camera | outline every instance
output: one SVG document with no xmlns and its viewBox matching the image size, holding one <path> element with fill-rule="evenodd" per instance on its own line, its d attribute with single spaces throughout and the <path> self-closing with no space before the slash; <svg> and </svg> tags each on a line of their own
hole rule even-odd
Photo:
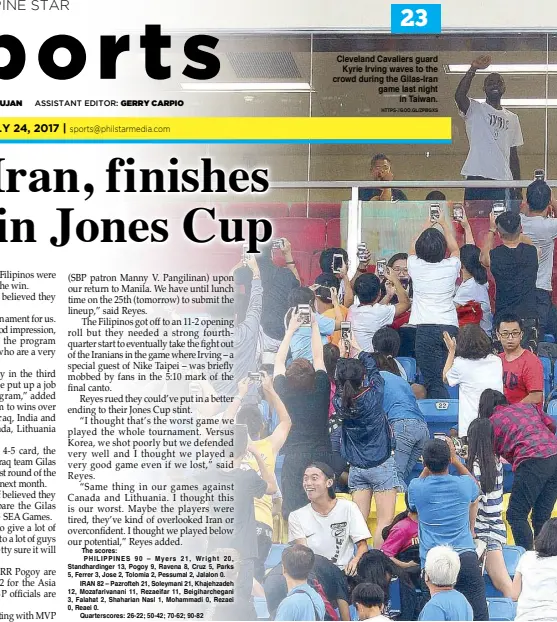
<svg viewBox="0 0 557 622">
<path fill-rule="evenodd" d="M 283 238 L 280 238 L 272 240 L 272 249 L 276 249 L 283 250 L 284 248 L 284 242 Z"/>
<path fill-rule="evenodd" d="M 309 304 L 299 304 L 296 310 L 301 320 L 302 325 L 311 325 L 311 309 Z"/>
<path fill-rule="evenodd" d="M 506 207 L 504 202 L 495 202 L 493 205 L 493 213 L 496 218 L 501 214 L 505 212 L 506 212 Z"/>
<path fill-rule="evenodd" d="M 438 203 L 432 203 L 430 206 L 430 221 L 433 222 L 439 220 L 440 216 L 440 204 Z"/>
<path fill-rule="evenodd" d="M 545 179 L 545 171 L 542 169 L 536 169 L 534 172 L 534 179 L 544 181 Z"/>
<path fill-rule="evenodd" d="M 453 217 L 455 221 L 462 221 L 464 217 L 464 209 L 462 204 L 458 203 L 454 205 L 453 212 Z"/>
<path fill-rule="evenodd" d="M 376 264 L 376 275 L 380 277 L 384 276 L 386 271 L 387 264 L 387 260 L 385 259 L 379 259 Z"/>
</svg>

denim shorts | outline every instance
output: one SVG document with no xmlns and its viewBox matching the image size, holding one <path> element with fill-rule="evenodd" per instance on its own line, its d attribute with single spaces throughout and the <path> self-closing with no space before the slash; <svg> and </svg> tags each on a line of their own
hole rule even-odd
<svg viewBox="0 0 557 622">
<path fill-rule="evenodd" d="M 392 455 L 387 460 L 378 466 L 367 469 L 352 466 L 350 467 L 348 484 L 351 492 L 362 490 L 370 490 L 373 492 L 380 492 L 395 489 L 401 493 L 402 488 L 397 475 L 395 462 Z"/>
</svg>

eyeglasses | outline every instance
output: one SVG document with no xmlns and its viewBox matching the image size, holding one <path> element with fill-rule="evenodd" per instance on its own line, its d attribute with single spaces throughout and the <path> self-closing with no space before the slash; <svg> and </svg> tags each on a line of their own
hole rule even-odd
<svg viewBox="0 0 557 622">
<path fill-rule="evenodd" d="M 372 170 L 381 171 L 389 171 L 390 169 L 390 165 L 375 165 Z"/>
<path fill-rule="evenodd" d="M 398 274 L 408 274 L 408 268 L 400 267 L 395 266 L 395 267 L 392 268 L 393 271 Z"/>
<path fill-rule="evenodd" d="M 522 331 L 513 331 L 511 332 L 506 331 L 499 333 L 500 337 L 504 339 L 508 339 L 510 338 L 515 339 L 519 338 L 522 334 Z"/>
</svg>

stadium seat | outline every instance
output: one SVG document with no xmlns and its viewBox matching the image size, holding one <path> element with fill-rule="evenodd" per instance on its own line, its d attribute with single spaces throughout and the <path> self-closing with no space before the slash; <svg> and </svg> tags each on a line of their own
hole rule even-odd
<svg viewBox="0 0 557 622">
<path fill-rule="evenodd" d="M 337 218 L 335 219 L 331 219 L 327 221 L 327 247 L 342 247 L 341 238 L 341 219 Z"/>
<path fill-rule="evenodd" d="M 326 244 L 326 225 L 325 220 L 316 218 L 278 218 L 273 221 L 273 229 L 275 237 L 286 237 L 290 242 L 293 250 L 312 253 L 316 250 L 325 248 Z"/>
<path fill-rule="evenodd" d="M 263 597 L 254 597 L 254 604 L 258 620 L 270 620 L 270 615 L 267 606 L 266 599 Z"/>
<path fill-rule="evenodd" d="M 281 561 L 282 557 L 282 552 L 289 545 L 283 544 L 272 544 L 271 549 L 268 555 L 264 565 L 266 570 L 273 568 L 278 565 Z"/>
<path fill-rule="evenodd" d="M 508 621 L 510 622 L 514 621 L 516 614 L 516 605 L 510 598 L 494 597 L 488 597 L 487 602 L 490 621 L 504 622 Z"/>
<path fill-rule="evenodd" d="M 297 217 L 322 218 L 326 220 L 335 219 L 340 218 L 341 207 L 341 203 L 313 203 L 292 203 L 290 207 L 290 217 Z"/>
<path fill-rule="evenodd" d="M 542 341 L 548 343 L 556 343 L 555 336 L 551 334 L 544 334 Z"/>
<path fill-rule="evenodd" d="M 508 463 L 503 463 L 503 493 L 507 493 L 511 491 L 514 478 L 514 474 L 511 465 Z"/>
<path fill-rule="evenodd" d="M 397 615 L 400 615 L 402 607 L 402 603 L 400 585 L 400 580 L 396 577 L 392 577 L 389 588 L 389 597 L 390 605 L 389 609 L 392 616 L 396 618 Z"/>
<path fill-rule="evenodd" d="M 551 366 L 551 360 L 547 357 L 539 357 L 541 361 L 543 366 L 544 380 L 544 397 L 549 395 L 549 393 L 551 390 L 551 380 L 553 376 Z"/>
<path fill-rule="evenodd" d="M 314 282 L 311 278 L 311 264 L 312 254 L 302 251 L 292 251 L 292 255 L 301 280 L 301 284 L 304 286 L 310 285 Z M 273 260 L 276 265 L 282 266 L 286 266 L 283 254 L 279 251 L 273 253 Z"/>
<path fill-rule="evenodd" d="M 251 217 L 280 218 L 288 217 L 289 213 L 289 208 L 287 203 L 250 203 L 224 203 L 219 206 L 219 212 L 228 217 Z"/>
<path fill-rule="evenodd" d="M 458 421 L 458 400 L 451 399 L 447 400 L 425 399 L 417 402 L 428 426 L 432 438 L 435 433 L 441 433 L 448 434 L 451 428 L 457 427 Z"/>
<path fill-rule="evenodd" d="M 316 277 L 322 273 L 319 263 L 321 251 L 314 253 L 311 257 L 310 279 L 312 284 L 315 282 Z"/>
<path fill-rule="evenodd" d="M 506 567 L 510 577 L 513 579 L 515 574 L 519 559 L 525 551 L 523 547 L 512 545 L 503 545 L 503 555 Z M 484 576 L 486 591 L 486 596 L 491 597 L 500 597 L 502 596 L 501 592 L 496 589 L 486 572 Z"/>
<path fill-rule="evenodd" d="M 551 401 L 548 406 L 548 414 L 554 421 L 557 427 L 557 399 L 554 400 L 551 400 Z"/>
<path fill-rule="evenodd" d="M 414 383 L 416 379 L 417 371 L 416 362 L 414 358 L 408 357 L 397 357 L 396 360 L 401 364 L 404 369 L 406 373 L 408 382 Z"/>
<path fill-rule="evenodd" d="M 458 400 L 459 398 L 459 385 L 451 387 L 450 385 L 446 384 L 445 385 L 445 386 L 449 394 L 450 399 L 453 399 Z"/>
</svg>

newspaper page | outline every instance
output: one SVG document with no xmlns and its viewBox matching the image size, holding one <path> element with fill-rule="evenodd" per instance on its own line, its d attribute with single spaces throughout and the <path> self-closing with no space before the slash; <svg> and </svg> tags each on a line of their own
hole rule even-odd
<svg viewBox="0 0 557 622">
<path fill-rule="evenodd" d="M 552 296 L 553 240 L 551 190 L 554 167 L 556 40 L 532 14 L 515 19 L 513 1 L 500 10 L 474 2 L 426 4 L 287 2 L 0 0 L 0 243 L 0 621 L 29 620 L 408 620 L 431 619 L 439 584 L 452 590 L 442 619 L 514 619 L 520 588 L 511 588 L 520 553 L 534 545 L 526 515 L 511 528 L 504 513 L 515 467 L 510 449 L 488 494 L 499 514 L 479 566 L 475 553 L 483 522 L 467 523 L 469 504 L 447 492 L 430 522 L 417 483 L 435 480 L 424 447 L 447 447 L 447 472 L 461 476 L 475 438 L 480 394 L 485 389 L 543 406 L 555 377 L 528 362 L 534 382 L 507 386 L 507 366 L 491 349 L 531 348 L 557 334 Z M 553 441 L 541 435 L 529 455 L 546 459 L 534 512 L 535 536 L 554 510 Z M 526 243 L 544 247 L 497 271 L 494 258 L 515 230 L 541 207 L 548 230 L 534 226 Z M 445 586 L 425 562 L 425 542 L 451 545 L 459 568 Z M 481 356 L 469 355 L 475 374 L 445 364 L 464 354 L 458 327 L 471 322 Z M 517 325 L 497 324 L 493 314 L 516 297 Z M 543 205 L 525 202 L 531 181 L 537 185 Z M 556 590 L 539 596 L 548 620 Z M 450 540 L 461 507 L 467 516 L 455 528 L 463 539 Z M 426 531 L 432 523 L 440 527 L 428 541 Z M 475 463 L 476 488 L 485 484 Z"/>
</svg>

